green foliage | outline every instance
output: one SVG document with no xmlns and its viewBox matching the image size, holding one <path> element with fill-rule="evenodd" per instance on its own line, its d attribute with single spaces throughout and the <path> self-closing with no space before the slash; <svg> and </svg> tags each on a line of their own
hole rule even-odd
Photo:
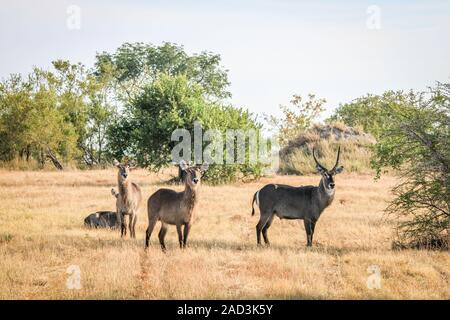
<svg viewBox="0 0 450 320">
<path fill-rule="evenodd" d="M 271 126 L 275 128 L 277 137 L 281 146 L 286 146 L 288 142 L 294 139 L 306 129 L 308 129 L 317 118 L 324 110 L 323 104 L 327 103 L 325 99 L 316 99 L 315 95 L 309 93 L 307 101 L 303 101 L 303 98 L 299 95 L 294 95 L 290 102 L 290 106 L 285 106 L 281 105 L 280 108 L 283 114 L 283 118 L 278 118 L 274 116 L 269 116 L 265 115 L 265 119 Z"/>
<path fill-rule="evenodd" d="M 380 135 L 386 122 L 390 120 L 389 115 L 384 110 L 386 106 L 393 105 L 401 106 L 403 105 L 414 104 L 417 97 L 414 92 L 405 93 L 402 91 L 388 91 L 380 95 L 373 95 L 369 94 L 365 96 L 357 98 L 349 103 L 341 104 L 334 112 L 327 122 L 332 122 L 339 121 L 343 122 L 347 125 L 355 128 L 359 127 L 363 129 L 363 131 L 372 134 L 376 139 Z"/>
<path fill-rule="evenodd" d="M 167 74 L 159 74 L 156 79 L 145 87 L 142 94 L 136 98 L 127 106 L 123 117 L 120 117 L 110 129 L 109 134 L 110 145 L 114 155 L 119 158 L 126 156 L 135 158 L 139 164 L 152 170 L 156 170 L 171 163 L 171 151 L 178 141 L 171 141 L 172 132 L 176 129 L 188 129 L 193 138 L 194 121 L 199 121 L 202 126 L 203 130 L 215 129 L 224 134 L 226 129 L 259 129 L 259 125 L 254 121 L 251 115 L 246 111 L 229 106 L 223 106 L 207 100 L 200 85 L 191 83 L 185 75 L 172 76 Z M 232 181 L 244 176 L 248 176 L 250 172 L 257 175 L 261 173 L 258 165 L 243 165 L 212 165 L 205 175 L 206 179 L 213 183 Z"/>
<path fill-rule="evenodd" d="M 187 54 L 182 46 L 166 43 L 159 46 L 141 43 L 125 43 L 113 53 L 104 52 L 98 55 L 96 61 L 96 76 L 108 79 L 115 90 L 113 95 L 125 104 L 121 114 L 114 116 L 107 131 L 108 148 L 111 155 L 118 158 L 134 157 L 140 165 L 156 170 L 169 164 L 171 160 L 170 153 L 175 143 L 170 140 L 172 131 L 178 128 L 184 128 L 192 132 L 194 121 L 199 120 L 204 129 L 215 128 L 222 131 L 226 128 L 243 128 L 255 123 L 248 113 L 240 109 L 221 105 L 220 101 L 232 95 L 227 91 L 229 84 L 227 72 L 220 65 L 220 56 L 207 52 L 191 55 Z M 259 168 L 244 166 L 227 166 L 227 168 L 219 169 L 212 165 L 205 176 L 211 181 L 217 182 L 221 179 L 234 179 L 249 172 L 258 174 Z M 220 177 L 221 171 L 226 177 Z"/>
<path fill-rule="evenodd" d="M 110 85 L 110 79 L 105 75 L 102 77 L 95 77 L 89 73 L 86 80 L 87 84 L 86 89 L 86 97 L 88 102 L 87 107 L 87 120 L 85 124 L 85 130 L 84 135 L 80 141 L 79 146 L 83 153 L 83 163 L 89 166 L 99 165 L 103 167 L 110 162 L 111 155 L 108 143 L 108 131 L 115 116 L 118 116 L 117 107 L 114 103 Z"/>
<path fill-rule="evenodd" d="M 100 78 L 94 77 L 80 64 L 72 64 L 67 61 L 58 60 L 53 62 L 54 71 L 47 71 L 37 68 L 25 79 L 17 75 L 13 75 L 0 84 L 0 136 L 2 140 L 0 147 L 0 160 L 9 161 L 17 157 L 28 160 L 36 160 L 43 166 L 48 157 L 54 162 L 59 158 L 66 162 L 74 159 L 87 165 L 101 164 L 106 159 L 102 154 L 105 143 L 105 133 L 109 119 L 113 111 L 107 100 L 106 93 L 107 83 Z"/>
<path fill-rule="evenodd" d="M 64 159 L 69 159 L 77 155 L 76 141 L 77 137 L 75 126 L 66 117 L 62 104 L 62 100 L 58 94 L 57 82 L 53 75 L 35 68 L 26 80 L 14 75 L 0 84 L 0 129 L 1 151 L 0 156 L 2 160 L 10 160 L 19 155 L 28 159 L 32 157 L 36 159 L 43 165 L 49 155 L 55 152 Z"/>
<path fill-rule="evenodd" d="M 385 104 L 381 114 L 384 119 L 388 119 L 380 131 L 379 140 L 375 147 L 375 155 L 372 163 L 379 177 L 384 168 L 393 168 L 400 174 L 401 182 L 392 190 L 395 196 L 386 211 L 390 214 L 400 218 L 397 220 L 398 242 L 403 246 L 424 247 L 448 246 L 450 225 L 450 84 L 438 84 L 436 88 L 431 89 L 429 93 L 414 94 L 414 99 Z"/>
<path fill-rule="evenodd" d="M 35 68 L 25 79 L 15 74 L 0 83 L 0 160 L 12 162 L 23 168 L 25 162 L 31 163 L 39 162 L 41 169 L 48 158 L 59 168 L 60 160 L 67 162 L 77 161 L 79 167 L 105 166 L 113 156 L 120 158 L 128 156 L 136 157 L 140 164 L 151 169 L 157 169 L 168 164 L 173 143 L 170 134 L 176 128 L 185 128 L 191 130 L 195 120 L 201 121 L 204 128 L 217 128 L 223 131 L 227 128 L 252 128 L 257 126 L 248 112 L 223 104 L 224 99 L 230 97 L 227 70 L 222 69 L 220 56 L 209 52 L 191 55 L 187 54 L 181 46 L 169 43 L 158 46 L 140 43 L 125 43 L 112 53 L 103 52 L 97 55 L 94 68 L 89 70 L 82 65 L 63 60 L 54 61 L 52 71 Z M 259 169 L 242 165 L 233 169 L 228 168 L 228 178 L 258 174 Z M 213 168 L 209 171 L 211 176 L 221 170 Z"/>
<path fill-rule="evenodd" d="M 141 95 L 146 86 L 157 78 L 159 73 L 164 73 L 173 76 L 184 74 L 191 84 L 196 84 L 202 87 L 204 93 L 210 100 L 226 98 L 232 96 L 227 90 L 229 83 L 227 73 L 220 65 L 221 56 L 207 52 L 203 52 L 199 54 L 189 55 L 185 52 L 183 47 L 170 43 L 164 43 L 159 46 L 141 43 L 125 43 L 113 53 L 104 52 L 97 55 L 96 64 L 96 74 L 100 76 L 110 76 L 115 86 L 117 96 L 123 101 L 128 101 Z"/>
</svg>

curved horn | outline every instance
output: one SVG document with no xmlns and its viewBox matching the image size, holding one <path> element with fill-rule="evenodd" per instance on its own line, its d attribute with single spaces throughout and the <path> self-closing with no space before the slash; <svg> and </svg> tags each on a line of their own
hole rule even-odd
<svg viewBox="0 0 450 320">
<path fill-rule="evenodd" d="M 317 165 L 322 168 L 322 169 L 327 171 L 327 170 L 324 166 L 320 164 L 316 158 L 315 153 L 315 149 L 314 147 L 312 151 L 313 157 Z"/>
<path fill-rule="evenodd" d="M 339 163 L 340 153 L 340 147 L 339 145 L 338 150 L 336 162 L 332 170 L 331 171 L 335 170 Z"/>
</svg>

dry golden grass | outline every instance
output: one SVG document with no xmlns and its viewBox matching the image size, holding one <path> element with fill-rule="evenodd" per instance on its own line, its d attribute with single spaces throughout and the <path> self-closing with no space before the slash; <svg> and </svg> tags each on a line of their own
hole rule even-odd
<svg viewBox="0 0 450 320">
<path fill-rule="evenodd" d="M 450 299 L 450 256 L 448 252 L 413 251 L 391 251 L 391 226 L 383 218 L 382 211 L 389 196 L 389 188 L 395 182 L 394 178 L 386 177 L 375 183 L 370 175 L 343 174 L 338 176 L 335 202 L 323 214 L 317 225 L 313 248 L 306 248 L 303 224 L 297 221 L 275 220 L 268 233 L 273 245 L 269 248 L 256 248 L 255 226 L 260 214 L 251 217 L 251 200 L 255 191 L 269 181 L 297 185 L 318 183 L 319 176 L 293 177 L 275 177 L 254 183 L 212 187 L 202 186 L 198 217 L 191 232 L 189 248 L 183 251 L 178 248 L 175 227 L 170 227 L 168 234 L 168 252 L 164 255 L 157 244 L 158 224 L 152 237 L 152 245 L 148 252 L 144 251 L 144 235 L 147 223 L 146 204 L 140 210 L 136 240 L 120 239 L 118 231 L 84 229 L 83 220 L 86 215 L 97 210 L 114 210 L 114 201 L 109 189 L 115 185 L 116 172 L 112 170 L 98 171 L 42 172 L 22 172 L 0 171 L 0 287 L 0 299 L 41 299 L 105 298 L 119 299 L 237 298 L 366 299 Z M 165 175 L 159 177 L 137 170 L 132 177 L 142 186 L 145 199 L 163 185 L 161 181 Z M 82 290 L 66 288 L 66 269 L 71 265 L 80 265 Z M 369 289 L 366 284 L 369 265 L 379 265 L 382 278 L 381 289 Z"/>
</svg>

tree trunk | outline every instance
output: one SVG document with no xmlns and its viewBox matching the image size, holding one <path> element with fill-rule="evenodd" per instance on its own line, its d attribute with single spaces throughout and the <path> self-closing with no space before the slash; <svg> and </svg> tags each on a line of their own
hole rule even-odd
<svg viewBox="0 0 450 320">
<path fill-rule="evenodd" d="M 26 161 L 29 162 L 31 154 L 31 149 L 30 145 L 27 145 L 26 150 Z"/>
<path fill-rule="evenodd" d="M 39 152 L 39 159 L 40 167 L 43 168 L 44 168 L 45 164 L 45 158 L 44 151 L 41 147 L 41 150 Z"/>
<path fill-rule="evenodd" d="M 46 155 L 52 162 L 56 169 L 61 170 L 63 170 L 63 167 L 59 160 L 56 157 L 53 152 L 49 147 Z"/>
</svg>

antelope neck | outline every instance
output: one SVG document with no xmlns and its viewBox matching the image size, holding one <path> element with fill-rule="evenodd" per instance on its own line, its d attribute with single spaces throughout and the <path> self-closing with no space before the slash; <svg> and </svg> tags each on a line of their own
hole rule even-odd
<svg viewBox="0 0 450 320">
<path fill-rule="evenodd" d="M 119 178 L 118 184 L 119 188 L 119 192 L 122 193 L 122 194 L 127 192 L 129 185 L 129 181 L 124 182 L 120 181 L 120 180 Z"/>
<path fill-rule="evenodd" d="M 186 182 L 183 198 L 183 202 L 189 206 L 191 209 L 195 205 L 198 199 L 198 190 L 193 190 L 191 186 L 187 183 Z"/>
<path fill-rule="evenodd" d="M 326 202 L 324 205 L 324 207 L 328 206 L 332 201 L 334 197 L 335 189 L 331 189 L 326 188 L 323 177 L 322 178 L 320 181 L 318 189 L 320 198 L 323 200 L 321 201 L 325 200 Z"/>
</svg>

